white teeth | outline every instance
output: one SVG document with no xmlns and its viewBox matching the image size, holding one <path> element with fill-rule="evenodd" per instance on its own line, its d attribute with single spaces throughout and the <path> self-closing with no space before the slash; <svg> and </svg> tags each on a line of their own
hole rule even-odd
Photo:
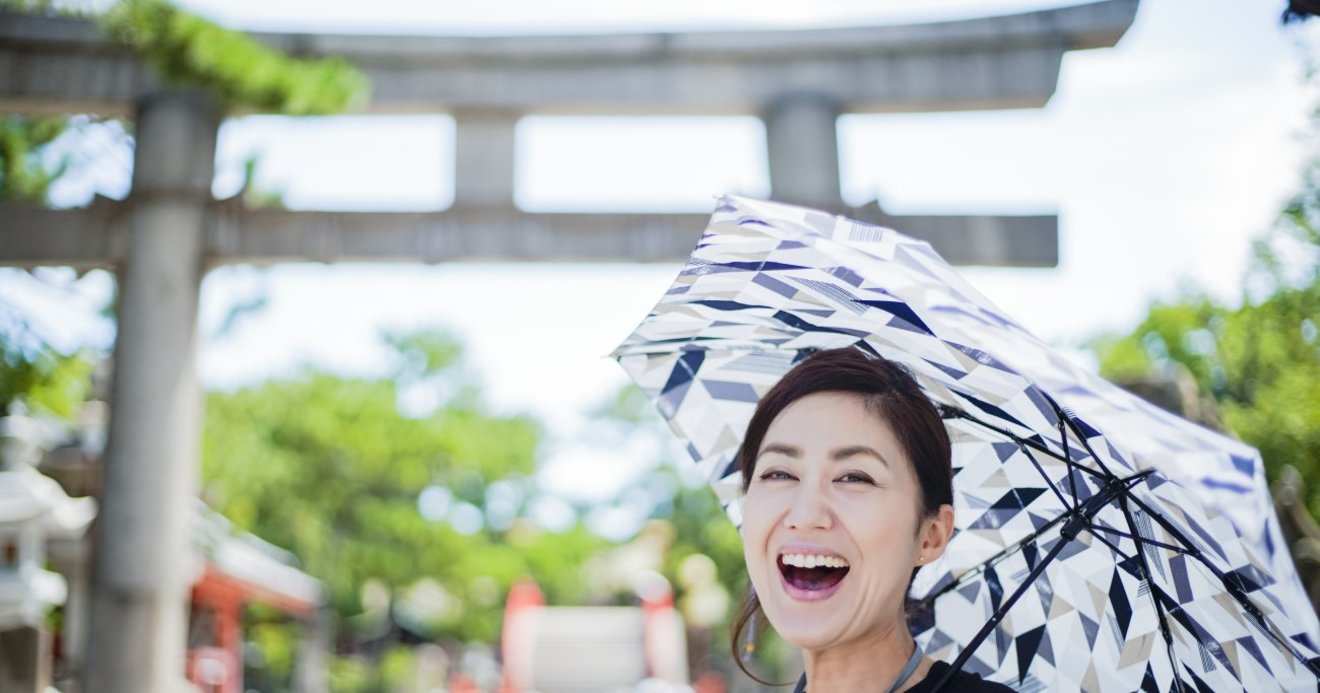
<svg viewBox="0 0 1320 693">
<path fill-rule="evenodd" d="M 841 568 L 849 567 L 849 563 L 845 559 L 835 556 L 812 555 L 802 554 L 785 554 L 781 557 L 785 565 L 803 568 L 813 568 L 818 567 Z"/>
</svg>

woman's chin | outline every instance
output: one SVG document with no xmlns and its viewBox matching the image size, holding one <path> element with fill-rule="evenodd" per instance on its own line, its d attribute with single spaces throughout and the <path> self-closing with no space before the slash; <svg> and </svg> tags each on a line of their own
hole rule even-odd
<svg viewBox="0 0 1320 693">
<path fill-rule="evenodd" d="M 800 601 L 781 591 L 774 595 L 774 604 L 763 603 L 770 623 L 780 638 L 795 647 L 808 650 L 823 649 L 840 640 L 855 613 L 855 609 L 843 608 L 844 601 L 837 598 L 809 601 Z"/>
<path fill-rule="evenodd" d="M 785 642 L 804 651 L 818 651 L 828 649 L 841 641 L 844 630 L 843 624 L 831 623 L 833 619 L 825 620 L 811 620 L 799 617 L 788 617 L 783 624 L 774 624 L 775 633 Z"/>
</svg>

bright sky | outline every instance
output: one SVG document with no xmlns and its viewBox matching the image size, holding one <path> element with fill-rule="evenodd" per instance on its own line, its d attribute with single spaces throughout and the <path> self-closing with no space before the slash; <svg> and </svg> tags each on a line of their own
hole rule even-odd
<svg viewBox="0 0 1320 693">
<path fill-rule="evenodd" d="M 278 4 L 255 0 L 180 0 L 180 4 L 227 26 L 252 30 L 441 35 L 465 34 L 492 35 L 760 28 L 796 28 L 933 21 L 1085 3 L 1081 0 L 829 0 L 805 3 L 794 0 L 727 0 L 715 4 L 704 0 L 633 0 L 625 4 L 594 0 L 504 0 L 494 12 L 489 4 L 458 0 L 340 0 L 331 4 L 317 0 L 283 0 Z"/>
<path fill-rule="evenodd" d="M 978 113 L 845 116 L 839 123 L 844 198 L 855 205 L 877 196 L 891 213 L 1058 212 L 1061 266 L 1047 270 L 967 268 L 969 280 L 1042 337 L 1065 347 L 1101 331 L 1129 328 L 1153 299 L 1173 296 L 1181 285 L 1196 284 L 1229 301 L 1237 297 L 1250 239 L 1265 230 L 1299 180 L 1300 140 L 1311 98 L 1301 86 L 1299 40 L 1314 28 L 1282 30 L 1277 19 L 1284 2 L 1143 0 L 1136 21 L 1116 48 L 1070 53 L 1064 59 L 1057 93 L 1044 109 Z M 608 495 L 634 474 L 639 463 L 579 442 L 593 435 L 582 414 L 626 382 L 618 366 L 603 358 L 644 316 L 680 267 L 675 265 L 284 266 L 265 270 L 237 267 L 213 271 L 204 284 L 202 374 L 211 387 L 231 387 L 289 373 L 305 362 L 349 373 L 377 373 L 385 362 L 375 337 L 381 329 L 444 327 L 461 335 L 493 405 L 503 411 L 528 411 L 546 421 L 555 437 L 543 483 L 585 497 Z M 495 13 L 488 4 L 437 0 L 352 2 L 192 0 L 181 3 L 230 26 L 255 29 L 474 34 L 852 25 L 925 21 L 1057 6 L 1057 1 L 818 0 L 813 3 L 679 0 L 629 2 L 509 0 Z M 719 192 L 767 193 L 763 127 L 751 118 L 578 118 L 530 116 L 518 125 L 517 202 L 529 210 L 709 210 Z M 259 153 L 258 184 L 283 191 L 290 207 L 309 209 L 443 209 L 452 199 L 453 121 L 436 116 L 291 120 L 258 116 L 230 122 L 222 129 L 215 192 L 232 193 L 244 158 Z M 80 316 L 106 281 L 93 280 L 62 290 L 29 287 L 13 292 L 45 310 L 39 322 L 70 340 L 104 341 L 104 330 Z M 101 167 L 56 191 L 63 202 L 76 203 L 95 189 L 121 196 L 127 185 L 126 157 L 106 135 Z M 213 333 L 230 306 L 264 294 L 269 305 L 221 337 Z M 582 486 L 584 468 L 598 481 Z"/>
</svg>

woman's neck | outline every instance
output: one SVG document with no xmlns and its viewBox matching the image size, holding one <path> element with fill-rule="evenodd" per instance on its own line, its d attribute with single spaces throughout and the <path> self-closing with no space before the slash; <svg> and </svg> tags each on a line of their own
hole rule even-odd
<svg viewBox="0 0 1320 693">
<path fill-rule="evenodd" d="M 803 655 L 809 691 L 884 691 L 893 683 L 907 663 L 916 645 L 901 618 L 897 626 L 884 629 L 846 643 L 820 650 L 804 650 Z M 920 680 L 930 668 L 930 661 L 924 658 L 917 670 L 908 678 L 906 685 Z M 909 687 L 903 684 L 899 690 Z"/>
</svg>

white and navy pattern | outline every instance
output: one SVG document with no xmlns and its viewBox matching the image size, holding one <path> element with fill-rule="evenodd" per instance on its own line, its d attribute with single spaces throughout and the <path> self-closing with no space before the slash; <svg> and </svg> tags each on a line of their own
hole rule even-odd
<svg viewBox="0 0 1320 693">
<path fill-rule="evenodd" d="M 955 659 L 998 612 L 1002 617 L 964 661 L 963 668 L 1024 690 L 1149 691 L 1316 690 L 1320 627 L 1292 564 L 1268 495 L 1259 455 L 1254 449 L 1176 417 L 1131 395 L 1057 354 L 977 292 L 926 244 L 891 230 L 790 205 L 723 197 L 684 270 L 644 322 L 613 354 L 650 397 L 709 479 L 736 524 L 740 521 L 740 480 L 732 460 L 757 400 L 798 360 L 815 349 L 853 347 L 902 363 L 912 371 L 931 399 L 946 408 L 954 452 L 956 533 L 944 559 L 922 569 L 912 593 L 928 607 L 913 621 L 914 632 L 929 655 Z"/>
</svg>

